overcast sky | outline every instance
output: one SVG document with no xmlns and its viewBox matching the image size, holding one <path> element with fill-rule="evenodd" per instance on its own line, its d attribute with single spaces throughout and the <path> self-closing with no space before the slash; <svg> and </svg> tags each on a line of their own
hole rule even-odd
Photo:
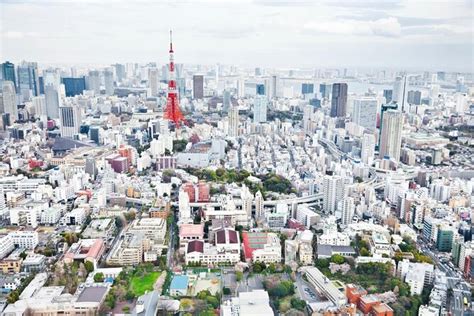
<svg viewBox="0 0 474 316">
<path fill-rule="evenodd" d="M 173 28 L 176 62 L 210 64 L 218 63 L 268 67 L 382 67 L 410 69 L 473 71 L 474 21 L 473 10 L 474 0 L 275 0 L 139 1 L 55 0 L 0 0 L 1 13 L 0 22 L 0 56 L 2 60 L 26 60 L 44 63 L 87 63 L 140 62 L 155 61 L 161 64 L 167 61 L 168 29 Z"/>
</svg>

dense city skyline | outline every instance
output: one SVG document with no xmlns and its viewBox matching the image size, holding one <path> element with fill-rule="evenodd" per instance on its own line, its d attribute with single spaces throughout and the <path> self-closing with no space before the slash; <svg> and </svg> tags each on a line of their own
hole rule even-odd
<svg viewBox="0 0 474 316">
<path fill-rule="evenodd" d="M 161 64 L 166 63 L 167 30 L 173 28 L 180 45 L 180 62 L 209 64 L 218 63 L 248 66 L 280 67 L 380 67 L 425 70 L 472 71 L 472 1 L 465 0 L 428 2 L 391 0 L 385 1 L 214 1 L 141 2 L 113 1 L 103 4 L 96 1 L 74 2 L 66 1 L 1 1 L 3 26 L 1 30 L 3 46 L 1 53 L 3 60 L 35 60 L 41 63 L 99 63 L 156 61 Z M 28 16 L 28 23 L 24 23 L 18 16 Z"/>
</svg>

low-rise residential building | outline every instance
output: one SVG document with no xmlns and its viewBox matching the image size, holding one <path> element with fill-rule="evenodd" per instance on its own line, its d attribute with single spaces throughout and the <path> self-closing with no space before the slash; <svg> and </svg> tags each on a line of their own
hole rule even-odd
<svg viewBox="0 0 474 316">
<path fill-rule="evenodd" d="M 235 297 L 230 300 L 224 302 L 221 306 L 221 316 L 242 316 L 246 315 L 253 316 L 270 316 L 274 315 L 272 308 L 270 306 L 270 299 L 268 293 L 264 290 L 253 290 L 249 292 L 239 292 L 238 297 Z"/>
<path fill-rule="evenodd" d="M 280 239 L 277 234 L 273 233 L 261 232 L 244 232 L 243 235 L 244 250 L 245 258 L 250 261 L 255 262 L 274 263 L 281 262 L 281 248 Z"/>
<path fill-rule="evenodd" d="M 373 233 L 370 239 L 369 240 L 369 244 L 372 254 L 386 255 L 390 257 L 392 254 L 392 250 L 389 239 L 383 234 L 377 233 Z"/>
<path fill-rule="evenodd" d="M 434 265 L 427 263 L 414 263 L 404 259 L 398 263 L 397 271 L 397 275 L 403 280 L 410 286 L 410 291 L 412 295 L 420 295 L 425 287 L 433 283 L 434 275 Z"/>
<path fill-rule="evenodd" d="M 339 290 L 320 270 L 314 267 L 305 267 L 304 271 L 309 283 L 322 295 L 332 302 L 336 307 L 342 306 L 347 303 L 347 299 L 344 293 Z"/>
<path fill-rule="evenodd" d="M 64 256 L 64 261 L 67 263 L 71 263 L 76 261 L 83 262 L 87 261 L 91 262 L 96 266 L 104 253 L 105 249 L 105 245 L 103 239 L 82 239 L 75 243 L 72 244 Z"/>
<path fill-rule="evenodd" d="M 100 219 L 93 219 L 86 228 L 81 235 L 85 238 L 94 239 L 101 238 L 107 243 L 113 239 L 116 231 L 115 219 L 111 218 L 104 218 Z"/>
<path fill-rule="evenodd" d="M 187 243 L 185 258 L 186 264 L 193 263 L 200 263 L 204 265 L 212 265 L 224 263 L 227 264 L 234 264 L 240 261 L 240 241 L 239 234 L 235 230 L 226 228 L 217 232 L 214 244 L 207 243 L 202 240 L 192 240 Z"/>
<path fill-rule="evenodd" d="M 204 225 L 202 224 L 181 224 L 179 227 L 179 233 L 180 247 L 185 247 L 188 242 L 194 240 L 203 240 L 204 238 Z"/>
</svg>

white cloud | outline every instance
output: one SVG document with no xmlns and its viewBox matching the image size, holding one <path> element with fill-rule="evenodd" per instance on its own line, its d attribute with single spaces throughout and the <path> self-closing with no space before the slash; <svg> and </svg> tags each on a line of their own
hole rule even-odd
<svg viewBox="0 0 474 316">
<path fill-rule="evenodd" d="M 372 21 L 350 20 L 319 21 L 308 22 L 304 26 L 304 31 L 311 33 L 320 33 L 344 35 L 371 36 L 396 37 L 400 36 L 401 32 L 401 26 L 397 19 L 392 17 L 384 18 Z"/>
</svg>

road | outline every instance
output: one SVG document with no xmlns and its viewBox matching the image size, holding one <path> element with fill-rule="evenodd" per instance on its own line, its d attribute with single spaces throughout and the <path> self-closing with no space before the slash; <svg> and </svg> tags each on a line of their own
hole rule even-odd
<svg viewBox="0 0 474 316">
<path fill-rule="evenodd" d="M 172 269 L 174 265 L 173 255 L 175 251 L 174 250 L 174 242 L 176 238 L 175 233 L 176 235 L 175 226 L 176 220 L 177 218 L 176 213 L 173 217 L 173 222 L 170 226 L 169 238 L 167 256 L 167 268 Z"/>
<path fill-rule="evenodd" d="M 300 299 L 304 300 L 308 303 L 318 302 L 323 300 L 325 300 L 320 297 L 319 297 L 317 293 L 308 282 L 305 281 L 302 276 L 302 273 L 298 272 L 296 275 L 295 289 L 296 293 L 300 298 Z"/>
<path fill-rule="evenodd" d="M 429 256 L 434 261 L 437 268 L 441 271 L 446 274 L 448 282 L 448 289 L 452 289 L 452 297 L 448 297 L 448 307 L 451 311 L 453 316 L 459 316 L 472 315 L 472 310 L 467 310 L 469 305 L 471 307 L 471 288 L 469 284 L 465 281 L 457 274 L 455 270 L 445 263 L 440 261 L 440 257 L 439 254 L 431 250 L 424 241 L 420 238 L 417 242 L 417 246 L 424 254 Z M 465 296 L 468 302 L 468 306 L 465 306 L 464 301 Z"/>
</svg>

